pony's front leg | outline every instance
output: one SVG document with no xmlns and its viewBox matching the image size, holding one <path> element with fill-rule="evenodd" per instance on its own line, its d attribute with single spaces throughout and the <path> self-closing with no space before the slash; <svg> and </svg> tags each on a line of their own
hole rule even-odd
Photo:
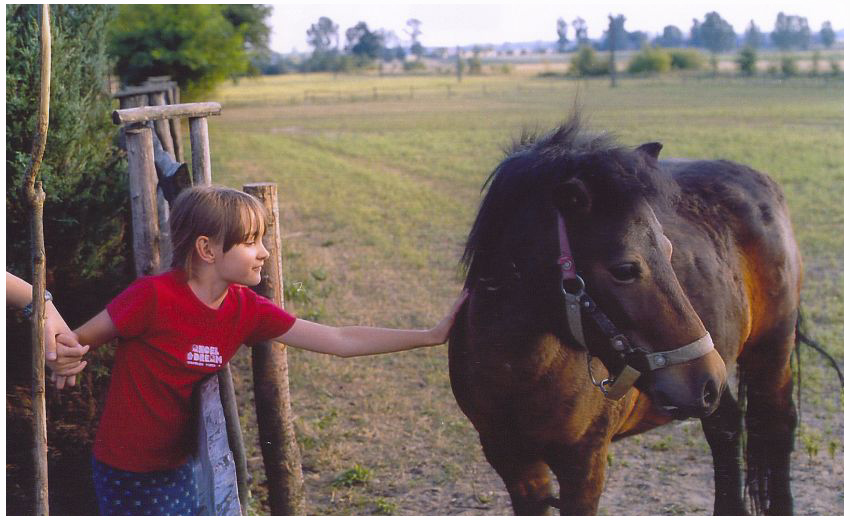
<svg viewBox="0 0 850 520">
<path fill-rule="evenodd" d="M 560 490 L 560 515 L 592 515 L 596 514 L 600 497 L 603 491 L 609 442 L 605 441 L 599 445 L 593 446 L 573 446 L 565 447 L 555 450 L 546 459 L 558 479 Z"/>
<path fill-rule="evenodd" d="M 510 497 L 515 515 L 528 516 L 548 515 L 552 491 L 550 471 L 539 455 L 529 453 L 522 449 L 520 440 L 511 435 L 507 435 L 503 432 L 487 437 L 481 434 L 481 442 L 486 458 L 503 480 Z"/>
<path fill-rule="evenodd" d="M 709 417 L 702 419 L 702 427 L 713 456 L 715 488 L 714 515 L 748 515 L 744 500 L 743 489 L 741 449 L 743 424 L 742 415 L 728 385 L 722 394 L 719 408 Z"/>
</svg>

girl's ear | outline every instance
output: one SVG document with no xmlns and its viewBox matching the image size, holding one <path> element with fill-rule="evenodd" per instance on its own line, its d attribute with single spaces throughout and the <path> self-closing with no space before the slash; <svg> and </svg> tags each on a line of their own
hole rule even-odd
<svg viewBox="0 0 850 520">
<path fill-rule="evenodd" d="M 215 260 L 215 255 L 212 249 L 212 245 L 209 237 L 201 235 L 196 238 L 194 250 L 200 260 L 205 263 L 212 264 Z"/>
</svg>

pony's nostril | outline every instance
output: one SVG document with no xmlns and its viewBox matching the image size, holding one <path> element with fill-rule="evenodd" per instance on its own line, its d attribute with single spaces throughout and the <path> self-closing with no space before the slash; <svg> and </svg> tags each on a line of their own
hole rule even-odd
<svg viewBox="0 0 850 520">
<path fill-rule="evenodd" d="M 715 383 L 711 378 L 706 383 L 704 387 L 702 396 L 703 404 L 704 408 L 712 408 L 716 402 L 719 395 L 717 387 Z"/>
</svg>

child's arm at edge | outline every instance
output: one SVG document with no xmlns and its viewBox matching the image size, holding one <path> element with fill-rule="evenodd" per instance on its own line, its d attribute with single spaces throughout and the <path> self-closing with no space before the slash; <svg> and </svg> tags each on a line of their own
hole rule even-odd
<svg viewBox="0 0 850 520">
<path fill-rule="evenodd" d="M 118 331 L 107 311 L 103 310 L 80 327 L 74 330 L 74 332 L 80 344 L 88 346 L 95 349 L 118 336 Z"/>
<path fill-rule="evenodd" d="M 402 351 L 420 347 L 439 345 L 445 343 L 457 312 L 467 296 L 465 291 L 455 302 L 449 314 L 433 328 L 428 330 L 414 330 L 390 329 L 360 326 L 332 327 L 298 319 L 289 331 L 275 340 L 290 346 L 307 350 L 344 357 L 349 357 L 378 354 Z"/>
</svg>

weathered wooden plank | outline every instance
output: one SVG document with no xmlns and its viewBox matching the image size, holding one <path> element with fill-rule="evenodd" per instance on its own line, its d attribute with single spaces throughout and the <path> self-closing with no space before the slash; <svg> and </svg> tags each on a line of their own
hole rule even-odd
<svg viewBox="0 0 850 520">
<path fill-rule="evenodd" d="M 250 492 L 248 484 L 248 475 L 247 462 L 236 400 L 235 390 L 232 378 L 230 364 L 226 363 L 218 373 L 220 400 L 226 422 L 226 427 L 228 442 L 232 452 L 235 466 L 235 482 L 241 502 L 247 504 L 250 497 Z"/>
<path fill-rule="evenodd" d="M 122 124 L 151 121 L 179 117 L 204 117 L 216 115 L 220 115 L 221 111 L 221 105 L 216 102 L 204 102 L 200 103 L 192 103 L 158 106 L 153 106 L 114 110 L 111 118 L 115 125 Z"/>
<path fill-rule="evenodd" d="M 199 516 L 239 516 L 242 511 L 238 492 L 233 484 L 236 480 L 236 471 L 233 455 L 229 447 L 225 417 L 220 398 L 219 376 L 214 375 L 207 378 L 198 386 L 196 397 L 198 404 L 198 450 L 193 462 L 193 467 L 198 493 Z"/>
</svg>

